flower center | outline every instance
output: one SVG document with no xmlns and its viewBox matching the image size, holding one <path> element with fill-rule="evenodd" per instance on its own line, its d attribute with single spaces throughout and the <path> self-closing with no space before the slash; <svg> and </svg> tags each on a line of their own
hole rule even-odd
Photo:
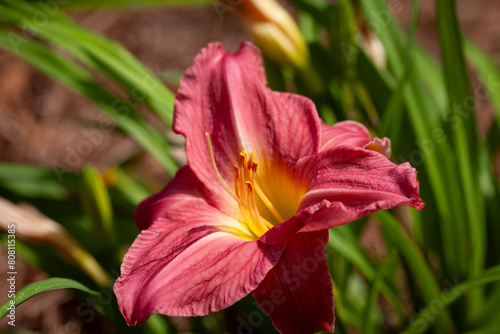
<svg viewBox="0 0 500 334">
<path fill-rule="evenodd" d="M 211 162 L 212 168 L 217 179 L 221 185 L 225 190 L 237 203 L 244 221 L 240 222 L 252 235 L 258 238 L 274 226 L 260 214 L 257 205 L 257 197 L 267 207 L 279 224 L 284 221 L 280 214 L 263 192 L 256 181 L 255 177 L 258 167 L 258 163 L 255 159 L 255 153 L 252 151 L 249 156 L 243 149 L 239 154 L 239 165 L 231 165 L 234 170 L 234 190 L 226 183 L 220 174 L 216 165 L 209 133 L 205 133 Z"/>
</svg>

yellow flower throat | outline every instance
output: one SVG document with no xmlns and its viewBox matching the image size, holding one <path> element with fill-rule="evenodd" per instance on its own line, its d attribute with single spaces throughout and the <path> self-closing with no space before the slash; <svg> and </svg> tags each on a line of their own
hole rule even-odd
<svg viewBox="0 0 500 334">
<path fill-rule="evenodd" d="M 234 172 L 234 191 L 224 180 L 218 170 L 216 165 L 209 133 L 205 133 L 210 157 L 211 165 L 217 179 L 224 189 L 237 203 L 244 221 L 239 221 L 247 231 L 251 233 L 251 237 L 245 236 L 239 231 L 238 235 L 250 239 L 258 238 L 274 226 L 260 214 L 257 205 L 257 198 L 266 206 L 279 223 L 283 222 L 284 220 L 278 211 L 260 188 L 255 178 L 258 167 L 258 161 L 255 160 L 255 153 L 252 151 L 249 156 L 243 149 L 239 154 L 239 165 L 232 165 Z"/>
</svg>

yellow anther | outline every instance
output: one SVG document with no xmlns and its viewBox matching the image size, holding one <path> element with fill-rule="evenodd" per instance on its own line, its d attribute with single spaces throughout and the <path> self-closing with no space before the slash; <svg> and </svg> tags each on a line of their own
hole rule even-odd
<svg viewBox="0 0 500 334">
<path fill-rule="evenodd" d="M 253 162 L 255 157 L 255 153 L 252 151 L 250 154 L 248 161 L 247 168 L 250 170 L 254 169 L 253 168 Z"/>
<path fill-rule="evenodd" d="M 242 150 L 239 155 L 240 155 L 241 166 L 242 164 L 245 169 L 247 166 L 247 164 L 248 156 L 246 152 Z"/>
<path fill-rule="evenodd" d="M 253 186 L 251 182 L 250 181 L 246 181 L 245 183 L 250 193 L 251 192 L 253 191 Z"/>
<path fill-rule="evenodd" d="M 257 161 L 253 161 L 251 169 L 252 169 L 253 173 L 256 173 L 257 171 L 258 163 Z"/>
</svg>

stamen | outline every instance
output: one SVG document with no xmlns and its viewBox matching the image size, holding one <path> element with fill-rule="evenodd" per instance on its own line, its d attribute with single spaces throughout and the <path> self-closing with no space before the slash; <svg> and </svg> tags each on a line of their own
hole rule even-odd
<svg viewBox="0 0 500 334">
<path fill-rule="evenodd" d="M 271 212 L 273 215 L 278 221 L 280 223 L 284 222 L 284 220 L 280 214 L 258 185 L 257 182 L 254 182 L 256 192 L 261 199 L 262 201 Z"/>
<path fill-rule="evenodd" d="M 258 230 L 256 225 L 250 213 L 248 208 L 246 206 L 244 207 L 240 205 L 239 204 L 239 208 L 242 215 L 245 221 L 245 226 L 257 237 L 258 237 L 263 234 L 260 230 Z"/>
<path fill-rule="evenodd" d="M 235 171 L 236 177 L 238 180 L 241 176 L 240 170 L 239 170 L 238 166 L 234 165 L 232 165 L 232 166 Z"/>
<path fill-rule="evenodd" d="M 264 219 L 263 223 L 264 223 L 267 228 L 270 229 L 274 227 L 274 225 L 269 222 L 268 221 Z"/>
<path fill-rule="evenodd" d="M 231 189 L 226 183 L 221 176 L 217 168 L 214 157 L 212 144 L 210 138 L 209 132 L 205 132 L 205 136 L 207 141 L 211 165 L 217 179 L 226 192 L 236 201 L 241 205 L 244 205 L 242 201 L 240 199 Z"/>
<path fill-rule="evenodd" d="M 205 135 L 207 142 L 210 160 L 212 168 L 217 179 L 223 188 L 237 203 L 244 221 L 239 220 L 243 228 L 239 230 L 229 226 L 226 231 L 240 236 L 249 240 L 253 240 L 261 236 L 268 230 L 275 226 L 261 216 L 258 209 L 255 195 L 255 191 L 269 210 L 279 222 L 283 222 L 284 220 L 263 192 L 255 181 L 255 176 L 258 167 L 258 163 L 255 159 L 255 153 L 251 152 L 249 156 L 243 149 L 239 154 L 240 158 L 240 166 L 232 165 L 235 174 L 234 179 L 234 191 L 229 187 L 220 174 L 216 165 L 210 135 L 207 131 Z"/>
<path fill-rule="evenodd" d="M 260 220 L 260 215 L 257 209 L 255 201 L 255 197 L 253 193 L 253 188 L 252 184 L 248 181 L 244 183 L 247 185 L 248 190 L 247 194 L 249 206 L 249 212 L 255 227 L 259 230 L 260 234 L 260 235 L 264 234 L 267 230 Z"/>
<path fill-rule="evenodd" d="M 241 194 L 240 183 L 239 181 L 241 177 L 241 174 L 239 169 L 236 165 L 232 165 L 232 166 L 235 171 L 235 192 L 237 197 L 241 198 Z"/>
</svg>

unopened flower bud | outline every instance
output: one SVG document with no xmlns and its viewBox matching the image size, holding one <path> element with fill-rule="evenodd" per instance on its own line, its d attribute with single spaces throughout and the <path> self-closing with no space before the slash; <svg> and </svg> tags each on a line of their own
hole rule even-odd
<svg viewBox="0 0 500 334">
<path fill-rule="evenodd" d="M 298 26 L 290 14 L 277 2 L 273 0 L 243 0 L 235 9 L 235 13 L 237 14 L 245 28 L 253 38 L 258 47 L 270 58 L 279 63 L 289 65 L 298 68 L 304 68 L 310 60 L 306 43 Z"/>
</svg>

